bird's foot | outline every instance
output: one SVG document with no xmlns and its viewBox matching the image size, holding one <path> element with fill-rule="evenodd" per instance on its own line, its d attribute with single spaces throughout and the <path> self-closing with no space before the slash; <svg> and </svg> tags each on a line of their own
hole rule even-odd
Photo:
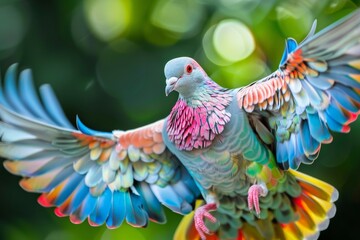
<svg viewBox="0 0 360 240">
<path fill-rule="evenodd" d="M 208 203 L 210 204 L 206 204 L 196 209 L 195 212 L 194 217 L 195 227 L 199 234 L 202 240 L 205 240 L 206 238 L 206 234 L 210 234 L 210 231 L 206 226 L 204 222 L 204 218 L 206 218 L 210 221 L 214 223 L 216 222 L 216 218 L 212 215 L 211 216 L 210 211 L 213 211 L 217 209 L 217 207 L 215 203 Z"/>
<path fill-rule="evenodd" d="M 260 210 L 259 197 L 264 197 L 267 195 L 268 191 L 268 190 L 265 184 L 255 184 L 251 186 L 248 191 L 248 207 L 250 211 L 254 209 L 255 208 L 256 213 L 259 217 L 260 214 Z"/>
</svg>

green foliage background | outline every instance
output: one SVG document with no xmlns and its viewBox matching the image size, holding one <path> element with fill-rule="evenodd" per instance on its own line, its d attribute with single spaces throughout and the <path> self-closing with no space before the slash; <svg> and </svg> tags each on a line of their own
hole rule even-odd
<svg viewBox="0 0 360 240">
<path fill-rule="evenodd" d="M 141 0 L 50 0 L 46 1 L 14 0 L 0 0 L 0 66 L 3 73 L 10 64 L 19 61 L 20 69 L 32 67 L 36 85 L 51 83 L 69 118 L 73 120 L 77 113 L 89 127 L 102 130 L 125 129 L 138 127 L 167 116 L 176 99 L 175 93 L 166 99 L 164 92 L 163 66 L 170 59 L 181 56 L 191 56 L 198 60 L 212 78 L 225 87 L 238 87 L 267 75 L 277 67 L 283 50 L 285 37 L 291 36 L 300 41 L 305 37 L 313 20 L 318 18 L 318 30 L 323 28 L 359 7 L 359 2 L 346 0 L 283 0 L 219 0 L 174 0 L 170 1 L 160 0 L 145 1 Z M 168 225 L 157 225 L 152 223 L 145 229 L 137 229 L 124 224 L 120 229 L 108 230 L 104 227 L 92 228 L 87 223 L 72 225 L 67 218 L 57 218 L 50 209 L 45 209 L 36 203 L 37 195 L 24 192 L 17 184 L 19 177 L 11 175 L 0 167 L 0 239 L 13 240 L 24 239 L 28 240 L 87 239 L 170 239 L 181 217 L 167 210 Z M 357 239 L 360 210 L 360 127 L 357 121 L 352 127 L 352 132 L 347 135 L 334 134 L 334 143 L 324 146 L 319 158 L 312 166 L 302 166 L 300 170 L 331 183 L 340 191 L 340 197 L 337 203 L 337 214 L 326 231 L 320 235 L 320 239 Z M 245 24 L 253 37 L 255 48 L 245 59 L 233 61 L 224 60 L 216 51 L 212 53 L 211 28 L 222 21 L 228 19 Z M 205 37 L 207 32 L 211 38 Z"/>
</svg>

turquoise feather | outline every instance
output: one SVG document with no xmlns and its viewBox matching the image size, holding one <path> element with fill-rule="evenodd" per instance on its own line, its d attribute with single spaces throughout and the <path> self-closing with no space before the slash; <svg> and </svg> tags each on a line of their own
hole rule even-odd
<svg viewBox="0 0 360 240">
<path fill-rule="evenodd" d="M 68 211 L 64 211 L 62 212 L 66 215 L 69 215 L 79 207 L 81 203 L 82 203 L 89 192 L 89 190 L 87 186 L 85 184 L 84 180 L 82 179 L 81 183 L 80 183 L 75 191 L 74 197 L 69 207 L 69 208 L 65 209 Z"/>
<path fill-rule="evenodd" d="M 114 191 L 112 195 L 111 206 L 111 210 L 110 208 L 108 219 L 107 217 L 106 223 L 107 227 L 112 228 L 116 228 L 120 226 L 123 222 L 125 218 L 126 213 L 125 211 L 126 207 L 125 202 L 125 193 L 120 191 Z"/>
<path fill-rule="evenodd" d="M 72 175 L 65 180 L 66 181 L 66 185 L 65 186 L 60 192 L 52 203 L 54 206 L 62 205 L 67 198 L 71 195 L 78 186 L 80 183 L 82 179 L 82 176 L 74 172 Z"/>
<path fill-rule="evenodd" d="M 97 198 L 97 201 L 94 209 L 90 215 L 89 214 L 89 219 L 94 223 L 97 225 L 101 225 L 104 224 L 110 213 L 111 205 L 111 203 L 110 205 L 114 193 L 113 193 L 107 188 L 102 194 L 102 195 Z"/>
<path fill-rule="evenodd" d="M 126 219 L 127 223 L 133 226 L 139 226 L 144 227 L 147 225 L 147 221 L 148 217 L 147 213 L 143 210 L 141 198 L 135 194 L 126 192 L 125 195 L 126 216 Z"/>
<path fill-rule="evenodd" d="M 165 223 L 166 221 L 166 217 L 163 209 L 161 204 L 152 191 L 148 185 L 144 183 L 140 183 L 136 185 L 136 189 L 143 197 L 144 195 L 144 208 L 149 215 L 149 218 L 153 221 L 159 223 Z"/>
</svg>

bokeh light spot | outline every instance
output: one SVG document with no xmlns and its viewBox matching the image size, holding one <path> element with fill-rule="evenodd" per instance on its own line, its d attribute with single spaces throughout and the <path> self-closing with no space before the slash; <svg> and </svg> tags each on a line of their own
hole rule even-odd
<svg viewBox="0 0 360 240">
<path fill-rule="evenodd" d="M 100 39 L 104 41 L 108 41 L 112 40 L 122 34 L 127 28 L 130 22 L 131 14 L 131 8 L 129 0 L 86 0 L 84 3 L 85 15 L 89 25 L 94 34 Z"/>
<path fill-rule="evenodd" d="M 255 45 L 253 37 L 250 30 L 242 23 L 238 21 L 234 20 L 225 20 L 220 22 L 214 32 L 213 40 L 214 46 L 219 55 L 229 61 L 234 62 L 244 59 L 250 55 L 255 49 Z"/>
<path fill-rule="evenodd" d="M 174 32 L 185 34 L 195 30 L 198 26 L 201 19 L 203 15 L 203 9 L 200 5 L 195 2 L 187 0 L 179 1 L 169 0 L 164 0 L 158 2 L 151 16 L 151 20 L 152 24 L 156 26 L 169 31 Z"/>
<path fill-rule="evenodd" d="M 209 59 L 213 62 L 219 65 L 228 65 L 246 58 L 254 51 L 255 47 L 254 39 L 251 32 L 244 24 L 239 21 L 235 20 L 223 20 L 217 25 L 210 28 L 204 36 L 203 42 L 203 46 L 206 54 Z"/>
<path fill-rule="evenodd" d="M 212 42 L 214 32 L 216 28 L 216 25 L 212 26 L 206 31 L 206 32 L 203 37 L 202 45 L 206 56 L 210 61 L 218 65 L 223 66 L 232 64 L 222 58 L 217 52 L 214 47 L 213 40 Z"/>
</svg>

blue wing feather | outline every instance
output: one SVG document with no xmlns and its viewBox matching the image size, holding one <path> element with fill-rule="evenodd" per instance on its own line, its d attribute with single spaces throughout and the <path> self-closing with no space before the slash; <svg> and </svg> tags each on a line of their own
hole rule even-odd
<svg viewBox="0 0 360 240">
<path fill-rule="evenodd" d="M 5 95 L 8 100 L 8 101 L 13 108 L 18 112 L 26 116 L 31 116 L 31 114 L 28 110 L 23 104 L 18 94 L 16 84 L 16 74 L 17 64 L 12 64 L 14 65 L 10 66 L 5 76 Z"/>
<path fill-rule="evenodd" d="M 350 129 L 340 124 L 338 121 L 334 120 L 334 117 L 330 115 L 327 114 L 326 117 L 326 122 L 330 129 L 335 132 L 349 132 L 350 130 Z"/>
<path fill-rule="evenodd" d="M 288 38 L 285 42 L 285 47 L 279 67 L 285 64 L 288 59 L 289 54 L 294 51 L 297 47 L 298 45 L 296 41 L 292 38 Z"/>
<path fill-rule="evenodd" d="M 109 139 L 113 138 L 113 134 L 109 132 L 103 132 L 91 129 L 84 125 L 80 119 L 79 116 L 76 116 L 76 123 L 79 130 L 83 133 L 87 135 L 100 137 L 109 138 Z"/>
<path fill-rule="evenodd" d="M 329 116 L 334 116 L 334 118 L 333 119 L 340 124 L 343 125 L 348 121 L 348 117 L 340 107 L 337 103 L 337 102 L 332 99 L 331 99 L 330 103 L 328 107 L 325 111 L 326 115 Z"/>
<path fill-rule="evenodd" d="M 80 215 L 80 219 L 85 220 L 94 210 L 96 206 L 97 201 L 97 197 L 95 197 L 89 192 L 87 196 L 82 204 L 79 209 L 80 211 L 79 210 Z"/>
<path fill-rule="evenodd" d="M 68 208 L 64 211 L 63 212 L 64 215 L 69 215 L 77 209 L 84 200 L 85 198 L 89 193 L 89 189 L 85 184 L 84 179 L 82 179 L 82 181 L 74 192 L 74 196 Z"/>
<path fill-rule="evenodd" d="M 33 114 L 33 117 L 40 119 L 47 123 L 51 124 L 55 124 L 52 119 L 48 116 L 41 103 L 36 93 L 34 88 L 32 78 L 31 71 L 32 70 L 28 69 L 27 70 L 23 70 L 20 75 L 19 85 L 20 97 L 21 95 L 23 101 L 27 106 Z"/>
<path fill-rule="evenodd" d="M 126 214 L 125 195 L 125 193 L 121 191 L 114 191 L 112 197 L 111 207 L 109 215 L 107 219 L 106 224 L 109 228 L 115 228 L 120 226 L 123 222 L 125 218 Z"/>
<path fill-rule="evenodd" d="M 163 209 L 161 204 L 154 194 L 150 188 L 148 184 L 142 183 L 140 183 L 136 185 L 137 192 L 138 191 L 144 198 L 144 207 L 149 216 L 149 218 L 153 221 L 160 223 L 165 223 L 166 221 L 166 217 Z"/>
<path fill-rule="evenodd" d="M 82 176 L 79 174 L 75 172 L 69 177 L 69 178 L 65 180 L 67 184 L 65 185 L 57 195 L 52 204 L 58 206 L 64 203 L 64 202 L 74 191 L 78 186 L 80 183 L 82 179 Z"/>
<path fill-rule="evenodd" d="M 65 115 L 50 85 L 46 84 L 40 87 L 40 92 L 45 108 L 54 121 L 60 126 L 66 128 L 71 129 L 75 129 L 72 125 L 65 116 Z"/>
<path fill-rule="evenodd" d="M 111 192 L 109 188 L 106 188 L 102 195 L 97 198 L 97 201 L 96 206 L 93 211 L 90 215 L 90 220 L 95 223 L 95 224 L 100 225 L 104 224 L 109 215 L 109 214 L 111 207 L 111 202 L 113 193 Z"/>
<path fill-rule="evenodd" d="M 125 194 L 126 216 L 126 220 L 128 224 L 139 227 L 139 226 L 143 227 L 147 225 L 148 221 L 147 222 L 148 217 L 146 212 L 144 210 L 142 205 L 142 201 L 140 197 L 132 193 L 126 192 Z"/>
<path fill-rule="evenodd" d="M 308 112 L 307 116 L 309 128 L 311 135 L 315 140 L 319 142 L 329 141 L 333 138 L 332 137 L 326 126 L 322 121 L 320 118 L 318 113 L 316 112 L 312 114 Z"/>
<path fill-rule="evenodd" d="M 359 109 L 354 103 L 353 101 L 345 92 L 335 88 L 334 88 L 330 90 L 331 94 L 336 101 L 338 103 L 347 110 L 353 113 L 356 113 Z"/>
</svg>

